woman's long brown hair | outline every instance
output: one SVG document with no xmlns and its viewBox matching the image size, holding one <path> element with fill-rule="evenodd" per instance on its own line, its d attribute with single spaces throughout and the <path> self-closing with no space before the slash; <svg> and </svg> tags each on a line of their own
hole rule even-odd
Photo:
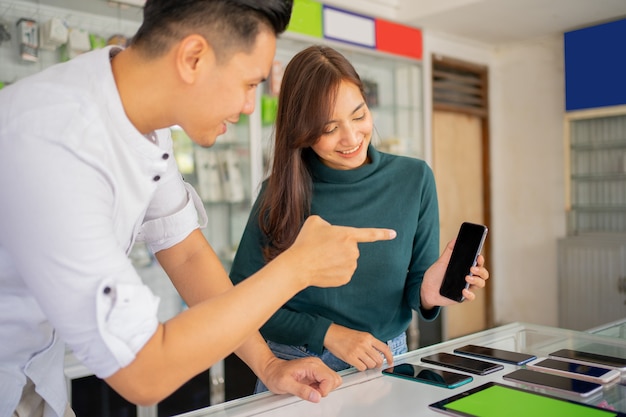
<svg viewBox="0 0 626 417">
<path fill-rule="evenodd" d="M 262 231 L 268 236 L 268 243 L 264 250 L 265 259 L 269 261 L 277 256 L 293 244 L 305 219 L 309 216 L 312 193 L 312 179 L 305 157 L 307 153 L 314 152 L 309 148 L 323 135 L 325 124 L 331 118 L 337 92 L 342 81 L 350 82 L 358 86 L 365 100 L 363 85 L 358 74 L 350 62 L 341 53 L 329 47 L 316 45 L 307 48 L 295 55 L 285 68 L 280 89 L 275 129 L 275 138 L 272 170 L 261 201 L 258 220 Z"/>
</svg>

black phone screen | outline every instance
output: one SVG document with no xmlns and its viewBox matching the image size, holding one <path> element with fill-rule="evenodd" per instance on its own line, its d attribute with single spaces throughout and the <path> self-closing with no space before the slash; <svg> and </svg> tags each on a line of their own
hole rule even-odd
<svg viewBox="0 0 626 417">
<path fill-rule="evenodd" d="M 437 386 L 449 388 L 454 388 L 460 386 L 473 380 L 471 376 L 457 373 L 410 364 L 400 364 L 385 369 L 381 372 L 384 374 L 417 381 Z"/>
<path fill-rule="evenodd" d="M 518 382 L 523 382 L 536 385 L 540 385 L 545 387 L 559 389 L 557 390 L 567 391 L 581 395 L 588 395 L 595 391 L 600 390 L 602 386 L 599 384 L 582 380 L 541 372 L 524 369 L 519 369 L 503 376 L 503 379 Z"/>
<path fill-rule="evenodd" d="M 444 277 L 440 290 L 440 294 L 455 301 L 459 302 L 463 301 L 462 290 L 468 286 L 465 280 L 465 276 L 470 274 L 470 268 L 475 265 L 477 256 L 480 252 L 487 233 L 487 226 L 466 222 L 461 225 Z"/>
<path fill-rule="evenodd" d="M 626 359 L 597 354 L 581 351 L 566 349 L 562 349 L 555 352 L 550 353 L 549 356 L 565 358 L 578 361 L 597 364 L 603 366 L 608 366 L 613 368 L 624 369 L 626 368 Z"/>
<path fill-rule="evenodd" d="M 578 374 L 597 378 L 602 377 L 609 372 L 613 372 L 610 369 L 575 363 L 553 359 L 545 359 L 535 364 L 536 366 Z"/>
<path fill-rule="evenodd" d="M 503 369 L 502 365 L 452 354 L 446 353 L 439 353 L 420 358 L 424 362 L 434 364 L 480 375 L 484 375 Z"/>
<path fill-rule="evenodd" d="M 522 365 L 537 358 L 533 355 L 525 354 L 517 352 L 474 345 L 467 345 L 460 348 L 455 349 L 454 352 L 464 354 L 495 360 L 502 362 L 518 365 Z"/>
</svg>

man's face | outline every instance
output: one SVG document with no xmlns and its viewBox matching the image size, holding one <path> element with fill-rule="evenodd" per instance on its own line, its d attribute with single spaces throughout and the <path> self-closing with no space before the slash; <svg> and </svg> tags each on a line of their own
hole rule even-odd
<svg viewBox="0 0 626 417">
<path fill-rule="evenodd" d="M 227 128 L 227 123 L 237 123 L 241 114 L 250 114 L 254 111 L 257 86 L 268 77 L 276 48 L 276 37 L 269 31 L 262 31 L 258 36 L 254 47 L 250 53 L 238 52 L 232 55 L 227 61 L 214 65 L 203 74 L 201 80 L 194 88 L 193 94 L 184 101 L 188 108 L 183 110 L 184 118 L 180 124 L 193 141 L 201 146 L 209 147 L 215 143 L 217 136 L 224 134 Z"/>
</svg>

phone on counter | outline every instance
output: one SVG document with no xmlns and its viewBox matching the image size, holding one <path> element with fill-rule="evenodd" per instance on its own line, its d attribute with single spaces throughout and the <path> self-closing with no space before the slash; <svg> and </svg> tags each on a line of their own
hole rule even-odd
<svg viewBox="0 0 626 417">
<path fill-rule="evenodd" d="M 478 375 L 485 375 L 503 369 L 503 365 L 457 355 L 442 352 L 420 358 L 423 362 L 442 366 Z"/>
<path fill-rule="evenodd" d="M 410 364 L 399 364 L 389 368 L 383 369 L 382 373 L 388 375 L 410 380 L 416 381 L 436 386 L 451 389 L 461 386 L 472 381 L 474 377 L 454 372 L 442 370 Z"/>
<path fill-rule="evenodd" d="M 453 352 L 481 358 L 488 359 L 515 365 L 522 365 L 536 359 L 536 356 L 517 352 L 481 346 L 475 345 L 468 345 L 455 349 Z"/>
<path fill-rule="evenodd" d="M 619 370 L 620 371 L 626 371 L 626 359 L 604 355 L 568 349 L 563 349 L 550 353 L 549 357 L 557 359 L 565 359 L 579 364 L 595 366 L 601 366 Z"/>
<path fill-rule="evenodd" d="M 503 376 L 503 379 L 511 382 L 522 383 L 536 387 L 543 388 L 565 394 L 576 395 L 582 397 L 588 397 L 601 391 L 602 385 L 595 383 L 548 373 L 534 371 L 529 369 L 519 369 Z"/>
<path fill-rule="evenodd" d="M 615 369 L 580 364 L 563 360 L 552 359 L 548 358 L 527 364 L 528 368 L 536 371 L 553 373 L 559 375 L 588 381 L 603 384 L 609 383 L 621 376 L 621 372 Z"/>
<path fill-rule="evenodd" d="M 465 279 L 466 275 L 471 275 L 470 268 L 476 265 L 476 260 L 482 249 L 488 230 L 486 226 L 467 222 L 463 222 L 461 226 L 448 264 L 440 290 L 440 295 L 461 303 L 464 299 L 462 291 L 470 286 Z"/>
</svg>

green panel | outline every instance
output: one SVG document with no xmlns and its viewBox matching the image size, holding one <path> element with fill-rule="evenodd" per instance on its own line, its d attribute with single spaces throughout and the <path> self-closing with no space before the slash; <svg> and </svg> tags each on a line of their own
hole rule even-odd
<svg viewBox="0 0 626 417">
<path fill-rule="evenodd" d="M 322 11 L 323 7 L 321 3 L 311 0 L 294 0 L 292 15 L 287 30 L 291 32 L 294 32 L 318 38 L 322 38 L 323 34 L 322 15 Z"/>
<path fill-rule="evenodd" d="M 527 392 L 511 389 L 501 386 L 493 386 L 450 403 L 445 408 L 462 412 L 466 415 L 481 417 L 599 417 L 617 416 L 615 412 L 608 410 L 586 407 L 580 404 L 537 395 Z"/>
</svg>

